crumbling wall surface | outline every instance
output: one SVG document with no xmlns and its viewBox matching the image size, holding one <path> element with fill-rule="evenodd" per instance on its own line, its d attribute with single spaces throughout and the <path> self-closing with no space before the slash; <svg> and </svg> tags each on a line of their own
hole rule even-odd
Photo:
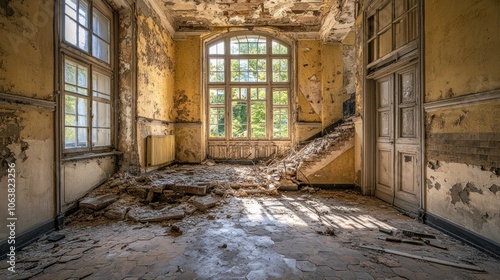
<svg viewBox="0 0 500 280">
<path fill-rule="evenodd" d="M 46 1 L 1 1 L 0 10 L 0 94 L 7 94 L 14 99 L 18 97 L 32 98 L 31 102 L 43 101 L 47 106 L 39 109 L 22 105 L 11 105 L 0 101 L 0 196 L 2 200 L 0 211 L 0 219 L 7 221 L 8 163 L 15 163 L 15 170 L 16 202 L 15 213 L 18 218 L 16 222 L 16 234 L 19 236 L 27 231 L 52 220 L 55 216 L 54 147 L 54 114 L 52 110 L 54 76 L 53 21 L 53 1 Z M 0 228 L 0 243 L 4 242 L 9 233 L 6 226 Z"/>
<path fill-rule="evenodd" d="M 500 89 L 500 75 L 498 46 L 500 45 L 500 2 L 491 0 L 477 1 L 425 1 L 425 101 L 425 119 L 426 193 L 427 211 L 443 218 L 496 242 L 500 242 L 500 214 L 498 210 L 500 206 L 500 195 L 497 191 L 500 181 L 500 119 L 498 115 L 500 108 L 500 100 L 495 98 L 475 104 L 452 102 L 456 96 L 477 95 L 472 101 L 480 100 L 482 92 Z M 439 100 L 438 107 L 432 107 L 432 101 Z"/>
<path fill-rule="evenodd" d="M 202 149 L 203 145 L 204 137 L 200 134 L 202 133 L 201 124 L 179 124 L 175 126 L 176 144 L 176 158 L 179 162 L 192 163 L 199 163 L 204 159 L 206 154 L 204 150 Z"/>
<path fill-rule="evenodd" d="M 298 122 L 321 122 L 321 105 L 322 91 L 321 74 L 322 64 L 321 57 L 322 43 L 318 40 L 299 40 L 297 45 L 298 51 L 297 64 L 298 70 L 297 74 L 298 94 Z"/>
<path fill-rule="evenodd" d="M 345 152 L 330 163 L 315 173 L 307 177 L 306 183 L 317 184 L 341 184 L 352 185 L 355 179 L 354 168 L 354 148 L 350 148 Z"/>
<path fill-rule="evenodd" d="M 175 49 L 173 40 L 165 27 L 163 26 L 160 18 L 156 12 L 143 1 L 137 1 L 137 68 L 137 117 L 141 124 L 137 128 L 137 137 L 139 160 L 141 167 L 141 171 L 145 171 L 145 136 L 144 131 L 159 132 L 155 135 L 162 135 L 170 129 L 170 123 L 175 122 L 174 91 L 174 57 Z M 144 126 L 154 125 L 156 127 L 145 128 Z M 159 130 L 158 125 L 164 126 Z"/>
<path fill-rule="evenodd" d="M 136 106 L 134 96 L 135 92 L 134 85 L 135 66 L 133 58 L 133 47 L 135 38 L 133 30 L 132 9 L 122 9 L 119 14 L 119 40 L 118 44 L 119 74 L 118 103 L 117 118 L 118 116 L 118 149 L 123 153 L 120 166 L 121 171 L 129 171 L 135 173 L 139 172 L 138 153 L 133 135 L 136 128 L 134 119 L 136 110 Z"/>
<path fill-rule="evenodd" d="M 65 186 L 63 200 L 63 205 L 64 211 L 71 207 L 72 207 L 75 202 L 89 192 L 93 188 L 100 185 L 109 178 L 116 170 L 116 156 L 108 156 L 106 157 L 102 157 L 84 160 L 72 161 L 65 162 L 63 165 L 64 175 L 64 184 Z"/>
<path fill-rule="evenodd" d="M 355 112 L 356 120 L 354 121 L 355 127 L 355 141 L 354 145 L 355 153 L 355 183 L 359 186 L 361 186 L 361 169 L 362 161 L 363 123 L 362 119 L 363 113 L 363 100 L 364 72 L 363 49 L 363 19 L 364 21 L 363 13 L 359 13 L 358 17 L 356 18 L 354 26 L 355 38 L 354 37 L 355 73 L 354 77 L 355 79 Z M 360 4 L 361 6 L 363 1 L 362 0 Z"/>
<path fill-rule="evenodd" d="M 8 192 L 7 187 L 9 178 L 7 173 L 8 169 L 8 163 L 15 163 L 15 213 L 18 218 L 16 222 L 16 234 L 21 234 L 25 231 L 49 221 L 54 218 L 55 201 L 54 169 L 54 154 L 53 123 L 54 113 L 50 111 L 33 109 L 1 104 L 0 115 L 0 184 L 0 195 L 5 201 L 0 209 L 0 218 L 7 222 L 8 213 L 7 204 Z M 0 243 L 8 236 L 7 228 L 1 227 L 0 232 Z"/>
<path fill-rule="evenodd" d="M 500 1 L 495 0 L 473 1 L 456 1 L 450 0 L 440 1 L 434 0 L 425 2 L 425 31 L 426 91 L 425 101 L 428 102 L 478 92 L 487 91 L 500 88 L 500 53 L 498 49 L 500 42 Z"/>
</svg>

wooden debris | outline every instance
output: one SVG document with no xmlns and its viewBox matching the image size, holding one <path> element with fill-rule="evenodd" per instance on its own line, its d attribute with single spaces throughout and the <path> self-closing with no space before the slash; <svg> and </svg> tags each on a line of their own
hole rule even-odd
<svg viewBox="0 0 500 280">
<path fill-rule="evenodd" d="M 407 236 L 410 237 L 417 237 L 424 238 L 435 239 L 437 238 L 433 235 L 422 233 L 415 232 L 407 230 L 403 230 L 402 233 Z"/>
<path fill-rule="evenodd" d="M 388 253 L 392 254 L 420 260 L 451 266 L 470 270 L 484 272 L 485 270 L 475 265 L 471 265 L 459 263 L 452 262 L 429 257 L 421 256 L 407 253 L 389 249 L 375 247 L 363 245 L 359 245 L 359 247 L 372 250 Z"/>
<path fill-rule="evenodd" d="M 383 240 L 390 242 L 405 243 L 406 243 L 410 244 L 423 246 L 424 244 L 423 242 L 415 240 L 409 239 L 404 239 L 393 237 L 388 237 Z"/>
<path fill-rule="evenodd" d="M 379 228 L 379 231 L 387 234 L 392 235 L 393 233 L 393 231 L 389 229 L 383 228 Z"/>
</svg>

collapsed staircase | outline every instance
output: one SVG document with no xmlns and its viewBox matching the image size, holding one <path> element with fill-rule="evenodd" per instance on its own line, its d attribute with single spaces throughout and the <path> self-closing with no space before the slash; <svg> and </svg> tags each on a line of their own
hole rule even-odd
<svg viewBox="0 0 500 280">
<path fill-rule="evenodd" d="M 301 145 L 296 149 L 292 149 L 288 155 L 279 161 L 272 163 L 269 167 L 270 172 L 280 176 L 282 186 L 292 182 L 296 184 L 307 183 L 307 177 L 311 176 L 326 166 L 354 146 L 354 124 L 352 118 L 348 118 L 335 126 L 324 136 L 316 138 Z"/>
</svg>

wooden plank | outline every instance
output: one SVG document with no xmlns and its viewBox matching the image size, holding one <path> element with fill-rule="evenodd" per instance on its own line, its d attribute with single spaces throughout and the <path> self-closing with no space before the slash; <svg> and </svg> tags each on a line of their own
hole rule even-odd
<svg viewBox="0 0 500 280">
<path fill-rule="evenodd" d="M 471 270 L 484 272 L 485 270 L 475 265 L 471 265 L 459 263 L 452 262 L 429 257 L 421 256 L 407 253 L 389 249 L 380 248 L 369 246 L 363 245 L 359 245 L 359 247 L 367 249 L 379 251 L 410 258 L 422 260 L 426 261 L 440 264 L 445 265 Z"/>
</svg>

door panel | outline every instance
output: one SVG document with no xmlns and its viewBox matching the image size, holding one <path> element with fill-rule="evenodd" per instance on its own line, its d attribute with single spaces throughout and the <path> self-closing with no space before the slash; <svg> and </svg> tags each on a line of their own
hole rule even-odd
<svg viewBox="0 0 500 280">
<path fill-rule="evenodd" d="M 394 193 L 394 169 L 393 122 L 393 80 L 391 75 L 387 77 L 379 80 L 378 79 L 376 89 L 377 118 L 376 122 L 377 126 L 376 131 L 377 138 L 376 149 L 376 196 L 390 203 L 393 203 Z"/>
</svg>

